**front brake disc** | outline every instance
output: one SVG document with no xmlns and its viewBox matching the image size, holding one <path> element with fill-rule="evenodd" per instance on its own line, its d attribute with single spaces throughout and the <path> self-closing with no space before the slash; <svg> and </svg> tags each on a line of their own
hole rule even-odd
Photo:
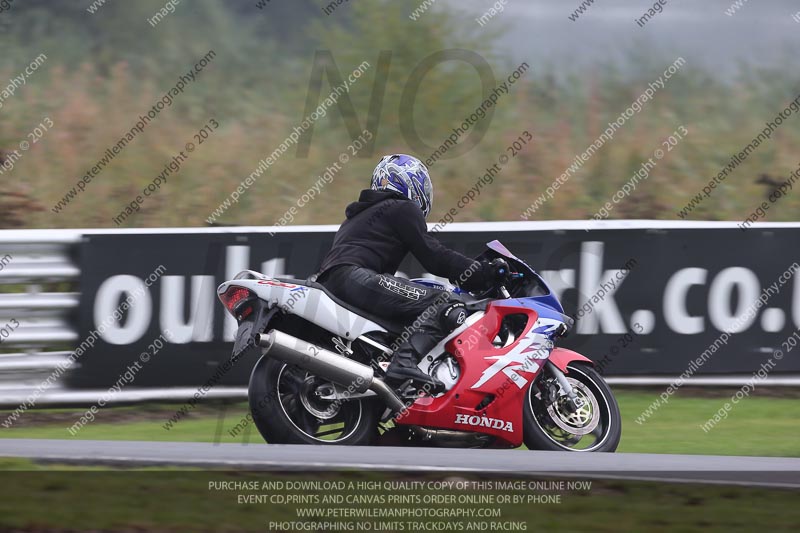
<svg viewBox="0 0 800 533">
<path fill-rule="evenodd" d="M 576 394 L 577 398 L 581 399 L 582 406 L 576 410 L 571 411 L 567 404 L 568 399 L 565 395 L 553 402 L 547 403 L 547 411 L 552 421 L 561 429 L 575 435 L 583 435 L 593 432 L 599 423 L 600 417 L 599 404 L 594 394 L 582 383 L 572 378 L 567 378 Z"/>
</svg>

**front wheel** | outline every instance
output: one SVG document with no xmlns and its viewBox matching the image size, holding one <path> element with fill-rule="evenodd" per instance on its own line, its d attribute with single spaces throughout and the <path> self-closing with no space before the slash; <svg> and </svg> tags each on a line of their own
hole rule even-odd
<svg viewBox="0 0 800 533">
<path fill-rule="evenodd" d="M 251 375 L 248 391 L 248 397 L 253 420 L 261 435 L 268 443 L 281 444 L 371 445 L 377 436 L 377 406 L 375 397 L 343 401 L 319 399 L 320 394 L 332 392 L 332 385 L 300 368 L 263 356 L 255 366 Z"/>
<path fill-rule="evenodd" d="M 566 397 L 553 393 L 558 386 L 553 383 L 536 381 L 529 389 L 525 397 L 523 408 L 523 416 L 524 442 L 529 449 L 583 452 L 612 452 L 616 450 L 621 436 L 621 416 L 617 402 L 602 376 L 589 365 L 584 363 L 570 363 L 566 377 L 582 404 L 578 410 L 572 411 L 566 403 Z"/>
</svg>

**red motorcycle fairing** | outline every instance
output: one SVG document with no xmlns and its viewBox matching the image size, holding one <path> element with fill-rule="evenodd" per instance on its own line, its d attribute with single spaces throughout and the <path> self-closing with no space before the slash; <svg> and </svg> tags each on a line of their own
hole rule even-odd
<svg viewBox="0 0 800 533">
<path fill-rule="evenodd" d="M 594 362 L 588 358 L 578 353 L 568 349 L 559 347 L 555 347 L 551 353 L 549 359 L 552 363 L 564 373 L 568 375 L 568 364 L 574 361 L 579 361 L 594 365 Z"/>
<path fill-rule="evenodd" d="M 496 437 L 498 446 L 519 447 L 523 442 L 522 407 L 526 392 L 540 370 L 552 348 L 552 342 L 543 332 L 554 328 L 560 323 L 552 319 L 540 318 L 535 310 L 517 305 L 513 300 L 490 302 L 484 316 L 446 344 L 447 351 L 455 356 L 460 367 L 461 375 L 456 385 L 440 397 L 422 397 L 396 420 L 398 424 L 422 426 L 483 433 Z M 498 348 L 492 344 L 500 329 L 503 317 L 510 314 L 523 314 L 527 316 L 527 322 L 519 337 L 506 347 Z"/>
</svg>

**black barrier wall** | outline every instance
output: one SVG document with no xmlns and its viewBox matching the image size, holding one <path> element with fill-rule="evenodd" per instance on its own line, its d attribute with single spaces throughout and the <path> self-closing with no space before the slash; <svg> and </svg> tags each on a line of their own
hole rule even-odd
<svg viewBox="0 0 800 533">
<path fill-rule="evenodd" d="M 654 221 L 649 228 L 591 230 L 536 230 L 554 224 L 454 224 L 436 236 L 446 244 L 472 257 L 481 252 L 485 243 L 496 238 L 542 274 L 562 300 L 567 313 L 577 318 L 576 328 L 563 344 L 594 359 L 606 375 L 678 375 L 688 370 L 697 375 L 755 372 L 800 326 L 800 279 L 792 272 L 800 267 L 800 226 L 759 227 L 743 232 L 732 224 L 727 228 L 661 227 Z M 99 340 L 79 358 L 80 365 L 70 376 L 72 386 L 107 387 L 136 365 L 136 386 L 201 386 L 216 374 L 219 385 L 245 385 L 254 361 L 244 358 L 222 373 L 217 367 L 230 356 L 235 325 L 216 298 L 216 286 L 243 269 L 259 270 L 270 275 L 305 278 L 315 272 L 332 241 L 333 230 L 263 233 L 198 232 L 116 233 L 87 235 L 81 250 L 81 289 L 80 324 L 81 340 L 93 335 Z M 774 368 L 775 373 L 800 372 L 799 348 L 786 355 Z M 140 295 L 98 335 L 98 326 L 133 293 Z M 410 256 L 401 266 L 401 272 L 414 278 L 422 274 L 421 266 Z M 161 276 L 146 288 L 146 279 L 163 265 Z M 159 338 L 164 348 L 156 351 L 153 344 Z"/>
</svg>

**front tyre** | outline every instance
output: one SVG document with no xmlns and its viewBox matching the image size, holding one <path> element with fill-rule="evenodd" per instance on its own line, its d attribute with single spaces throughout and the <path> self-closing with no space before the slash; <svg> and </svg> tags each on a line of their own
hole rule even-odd
<svg viewBox="0 0 800 533">
<path fill-rule="evenodd" d="M 612 452 L 617 449 L 621 435 L 621 416 L 617 402 L 612 392 L 600 374 L 589 365 L 584 363 L 570 363 L 566 377 L 584 405 L 572 413 L 565 403 L 563 396 L 552 401 L 548 399 L 547 385 L 538 382 L 529 387 L 523 406 L 523 432 L 524 442 L 529 449 L 582 452 Z"/>
<path fill-rule="evenodd" d="M 340 401 L 319 399 L 319 393 L 332 393 L 332 385 L 298 367 L 263 356 L 254 368 L 249 381 L 248 396 L 252 418 L 261 435 L 268 443 L 281 444 L 370 445 L 377 436 L 377 406 L 375 398 Z"/>
</svg>

